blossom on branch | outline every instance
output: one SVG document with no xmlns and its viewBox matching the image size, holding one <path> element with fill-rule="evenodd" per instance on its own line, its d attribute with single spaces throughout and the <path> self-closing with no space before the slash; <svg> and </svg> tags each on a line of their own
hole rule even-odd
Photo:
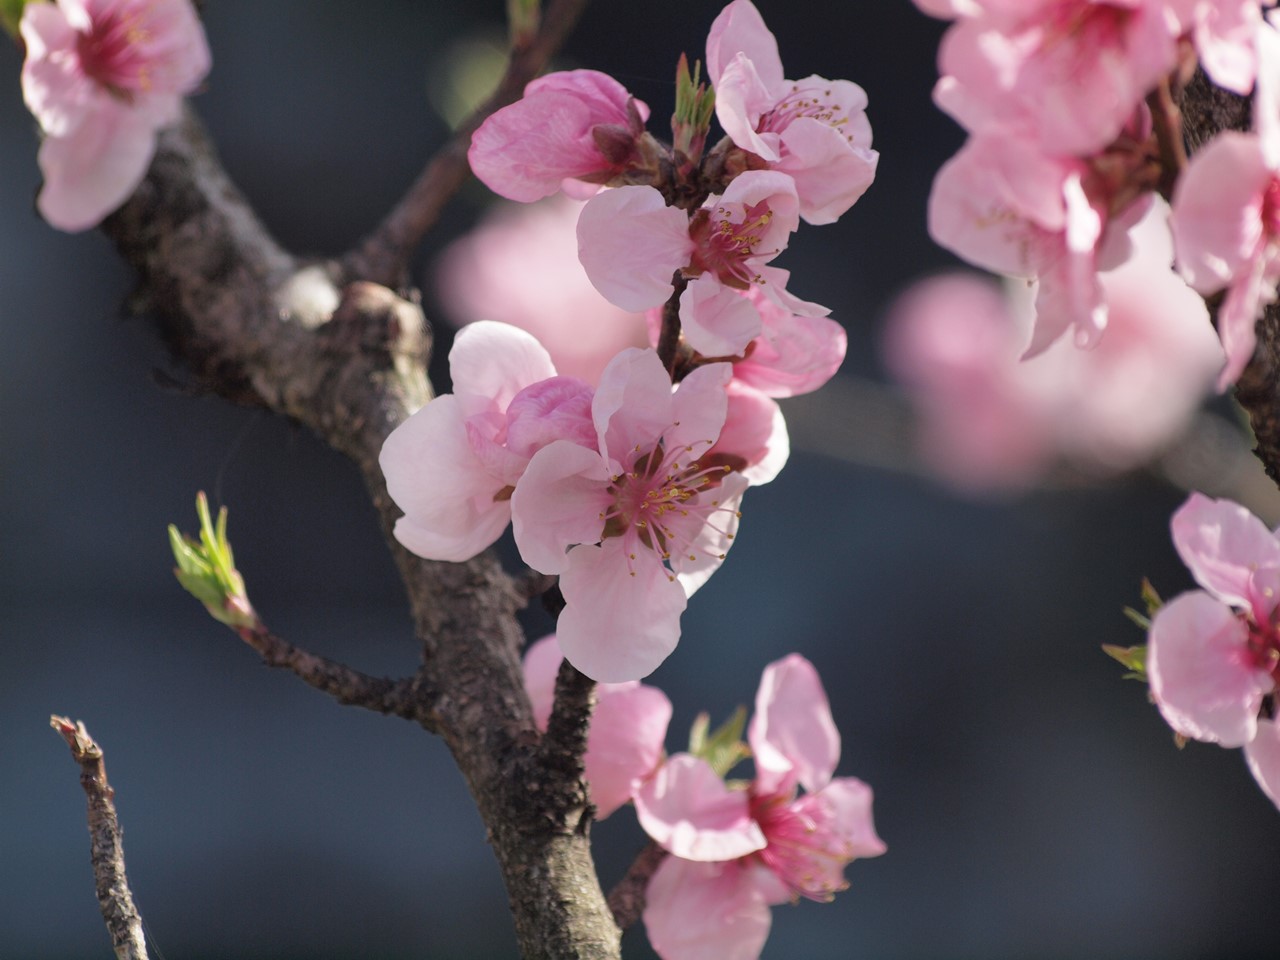
<svg viewBox="0 0 1280 960">
<path fill-rule="evenodd" d="M 755 960 L 770 930 L 770 907 L 802 897 L 825 902 L 847 886 L 842 871 L 854 859 L 881 855 L 887 849 L 873 828 L 871 788 L 858 779 L 832 777 L 839 759 L 840 741 L 821 682 L 811 662 L 795 654 L 769 665 L 763 673 L 748 736 L 757 774 L 751 784 L 726 783 L 705 759 L 688 754 L 676 755 L 637 789 L 634 799 L 641 825 L 672 856 L 663 862 L 649 884 L 644 919 L 651 944 L 663 960 Z"/>
<path fill-rule="evenodd" d="M 715 90 L 717 118 L 735 145 L 767 162 L 767 168 L 790 175 L 795 183 L 801 217 L 814 226 L 834 222 L 860 198 L 874 179 L 879 155 L 871 148 L 872 132 L 866 115 L 867 97 L 863 89 L 853 82 L 812 76 L 798 81 L 785 80 L 775 38 L 750 0 L 732 0 L 717 17 L 710 30 L 706 50 L 708 76 Z"/>
<path fill-rule="evenodd" d="M 155 151 L 156 131 L 179 120 L 182 98 L 196 89 L 209 70 L 210 56 L 202 26 L 189 0 L 60 0 L 56 3 L 28 3 L 22 12 L 21 31 L 27 52 L 22 74 L 23 97 L 45 134 L 37 158 L 45 181 L 36 205 L 49 224 L 71 232 L 89 229 L 127 200 L 144 177 Z"/>
</svg>

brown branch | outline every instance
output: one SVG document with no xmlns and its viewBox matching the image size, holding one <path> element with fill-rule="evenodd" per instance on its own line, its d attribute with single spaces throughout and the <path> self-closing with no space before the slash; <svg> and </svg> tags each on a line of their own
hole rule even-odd
<svg viewBox="0 0 1280 960">
<path fill-rule="evenodd" d="M 616 924 L 623 931 L 639 921 L 645 907 L 647 887 L 654 873 L 668 855 L 667 851 L 651 840 L 636 858 L 621 881 L 608 894 L 608 904 Z"/>
<path fill-rule="evenodd" d="M 587 803 L 582 784 L 583 764 L 592 713 L 596 703 L 596 682 L 583 674 L 565 659 L 561 664 L 557 675 L 553 705 L 545 733 L 540 744 L 539 757 L 546 770 L 558 772 L 561 789 L 560 803 L 570 807 Z M 588 818 L 583 818 L 583 830 Z"/>
<path fill-rule="evenodd" d="M 437 221 L 444 206 L 471 174 L 466 156 L 474 132 L 489 115 L 520 98 L 527 84 L 539 75 L 566 40 L 586 7 L 587 0 L 551 0 L 537 31 L 528 42 L 513 49 L 503 76 L 490 97 L 458 127 L 449 142 L 436 153 L 397 205 L 357 249 L 347 254 L 342 263 L 347 278 L 368 280 L 393 288 L 403 287 L 409 257 L 425 235 Z"/>
<path fill-rule="evenodd" d="M 1166 76 L 1148 97 L 1146 101 L 1152 117 L 1160 161 L 1160 176 L 1156 191 L 1167 201 L 1171 201 L 1174 185 L 1186 166 L 1187 156 L 1182 134 L 1181 114 L 1171 92 L 1170 79 Z"/>
<path fill-rule="evenodd" d="M 262 406 L 299 421 L 357 463 L 406 587 L 422 652 L 416 693 L 453 755 L 474 796 L 506 884 L 522 955 L 527 959 L 618 960 L 620 936 L 598 883 L 585 830 L 587 803 L 565 804 L 566 778 L 542 760 L 520 665 L 523 634 L 514 614 L 528 602 L 489 551 L 461 564 L 427 562 L 404 551 L 391 533 L 400 512 L 388 496 L 377 458 L 386 435 L 431 397 L 424 371 L 432 343 L 420 307 L 381 286 L 363 282 L 340 285 L 341 269 L 299 260 L 275 244 L 223 170 L 198 121 L 189 113 L 180 126 L 162 133 L 149 174 L 133 197 L 102 226 L 136 270 L 161 333 L 201 386 L 241 403 Z"/>
<path fill-rule="evenodd" d="M 438 721 L 429 704 L 433 698 L 422 693 L 421 678 L 397 680 L 370 676 L 339 662 L 312 654 L 291 644 L 259 625 L 255 628 L 240 628 L 236 633 L 259 654 L 269 667 L 288 669 L 310 686 L 333 697 L 342 704 L 359 706 L 386 715 L 398 716 L 419 723 L 428 731 L 437 732 Z"/>
<path fill-rule="evenodd" d="M 53 715 L 49 723 L 62 737 L 71 749 L 72 756 L 81 769 L 80 781 L 88 800 L 88 826 L 91 839 L 91 856 L 98 902 L 118 960 L 147 960 L 142 919 L 134 904 L 125 870 L 122 833 L 113 801 L 114 792 L 107 780 L 103 751 L 89 735 L 82 722 L 72 722 L 69 718 Z"/>
</svg>

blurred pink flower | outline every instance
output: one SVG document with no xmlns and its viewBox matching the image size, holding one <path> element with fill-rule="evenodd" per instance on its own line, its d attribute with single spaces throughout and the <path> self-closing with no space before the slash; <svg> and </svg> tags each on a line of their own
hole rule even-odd
<svg viewBox="0 0 1280 960">
<path fill-rule="evenodd" d="M 482 319 L 501 321 L 528 331 L 546 348 L 558 372 L 596 384 L 607 363 L 624 348 L 646 346 L 644 319 L 611 304 L 594 289 L 578 261 L 576 226 L 582 204 L 563 197 L 553 197 L 531 205 L 500 205 L 468 234 L 451 244 L 438 259 L 435 269 L 436 284 L 448 320 L 458 326 Z"/>
<path fill-rule="evenodd" d="M 676 755 L 635 791 L 634 800 L 641 825 L 672 856 L 663 862 L 649 884 L 644 919 L 651 944 L 663 960 L 755 960 L 770 928 L 770 907 L 802 896 L 824 902 L 846 887 L 842 871 L 855 858 L 879 856 L 886 848 L 873 827 L 871 788 L 856 778 L 832 778 L 840 754 L 840 741 L 821 682 L 811 662 L 795 654 L 767 666 L 762 677 L 748 736 L 756 768 L 755 780 L 745 788 L 726 783 L 705 760 L 686 754 Z"/>
<path fill-rule="evenodd" d="M 757 8 L 748 0 L 732 0 L 712 23 L 707 42 L 707 75 L 715 91 L 717 118 L 735 145 L 769 162 L 767 168 L 791 175 L 795 183 L 801 218 L 814 225 L 834 222 L 858 200 L 874 179 L 879 155 L 871 148 L 872 132 L 866 115 L 867 97 L 861 87 L 847 80 L 829 80 L 815 75 L 799 81 L 785 80 L 774 34 L 768 30 Z"/>
<path fill-rule="evenodd" d="M 60 0 L 56 3 L 28 3 L 23 9 L 21 31 L 27 52 L 22 74 L 23 97 L 44 133 L 38 159 L 45 182 L 36 205 L 50 225 L 72 232 L 92 227 L 129 197 L 145 175 L 155 149 L 156 131 L 179 120 L 182 98 L 196 89 L 210 68 L 210 56 L 202 26 L 189 0 Z"/>
<path fill-rule="evenodd" d="M 634 788 L 656 770 L 664 757 L 664 740 L 672 712 L 671 702 L 660 689 L 634 681 L 620 683 L 601 683 L 596 688 L 597 703 L 591 718 L 584 764 L 592 802 L 596 806 L 595 819 L 602 820 L 629 801 Z M 532 703 L 535 722 L 540 730 L 545 730 L 553 706 L 556 677 L 563 657 L 554 634 L 531 644 L 523 659 L 525 685 Z"/>
<path fill-rule="evenodd" d="M 1172 250 L 1162 215 L 1168 209 L 1158 202 L 1135 230 L 1135 254 L 1127 264 L 1100 276 L 1100 294 L 1111 315 L 1107 335 L 1089 351 L 1060 341 L 1032 360 L 1018 361 L 1029 335 L 1032 289 L 1001 291 L 995 284 L 969 275 L 950 275 L 926 280 L 906 292 L 892 308 L 885 339 L 886 362 L 911 393 L 920 419 L 920 453 L 947 479 L 965 489 L 1017 488 L 1031 485 L 1060 458 L 1088 470 L 1108 472 L 1136 467 L 1177 436 L 1209 391 L 1223 360 L 1202 300 L 1171 271 Z"/>
</svg>

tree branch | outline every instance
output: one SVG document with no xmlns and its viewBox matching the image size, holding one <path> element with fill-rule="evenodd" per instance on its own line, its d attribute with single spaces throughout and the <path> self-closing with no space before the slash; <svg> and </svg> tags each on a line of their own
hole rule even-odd
<svg viewBox="0 0 1280 960">
<path fill-rule="evenodd" d="M 291 644 L 259 625 L 256 629 L 247 627 L 237 630 L 238 635 L 259 654 L 268 666 L 289 670 L 310 686 L 333 697 L 342 704 L 360 706 L 385 715 L 393 715 L 417 722 L 430 732 L 437 732 L 439 722 L 429 706 L 432 697 L 423 695 L 421 678 L 397 680 L 370 676 L 339 662 L 313 654 Z"/>
<path fill-rule="evenodd" d="M 528 602 L 489 551 L 459 565 L 426 561 L 407 553 L 392 536 L 399 512 L 387 493 L 377 458 L 386 435 L 431 397 L 424 370 L 432 343 L 420 308 L 385 288 L 365 281 L 339 286 L 342 271 L 333 265 L 308 263 L 280 250 L 226 176 L 198 121 L 188 112 L 180 126 L 162 133 L 150 172 L 134 196 L 102 225 L 125 258 L 137 269 L 152 312 L 169 346 L 205 388 L 238 402 L 262 406 L 297 420 L 357 462 L 407 590 L 423 660 L 416 683 L 421 708 L 434 718 L 477 802 L 506 883 L 522 954 L 527 959 L 617 960 L 620 939 L 596 877 L 586 834 L 587 803 L 564 804 L 568 786 L 563 774 L 542 759 L 519 661 L 524 637 L 514 614 Z"/>
<path fill-rule="evenodd" d="M 135 906 L 126 876 L 123 852 L 122 832 L 113 801 L 114 792 L 107 780 L 103 750 L 89 735 L 82 722 L 72 722 L 69 718 L 53 715 L 49 723 L 63 738 L 71 749 L 72 756 L 81 769 L 80 781 L 88 799 L 88 826 L 91 839 L 91 856 L 98 902 L 118 960 L 147 960 L 142 919 Z"/>
<path fill-rule="evenodd" d="M 667 851 L 651 840 L 633 862 L 623 879 L 608 894 L 608 904 L 617 925 L 622 930 L 628 929 L 640 919 L 646 904 L 646 890 L 653 875 L 668 855 Z"/>
<path fill-rule="evenodd" d="M 473 133 L 490 114 L 520 98 L 528 83 L 539 75 L 570 34 L 586 6 L 588 0 L 552 0 L 544 14 L 537 32 L 528 41 L 513 48 L 504 74 L 490 97 L 458 127 L 450 141 L 432 157 L 425 168 L 397 205 L 359 247 L 343 258 L 342 265 L 346 278 L 367 280 L 397 289 L 404 286 L 408 260 L 413 251 L 438 219 L 442 209 L 470 174 L 467 155 Z"/>
</svg>

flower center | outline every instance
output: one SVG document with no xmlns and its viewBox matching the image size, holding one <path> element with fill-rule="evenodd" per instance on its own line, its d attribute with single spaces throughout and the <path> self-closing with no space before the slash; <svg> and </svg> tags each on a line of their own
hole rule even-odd
<svg viewBox="0 0 1280 960">
<path fill-rule="evenodd" d="M 608 491 L 614 500 L 611 508 L 599 516 L 605 523 L 602 539 L 621 537 L 628 542 L 628 560 L 637 560 L 636 545 L 647 548 L 664 564 L 674 559 L 696 561 L 699 553 L 707 553 L 695 543 L 704 526 L 713 525 L 715 514 L 732 512 L 717 499 L 704 500 L 699 494 L 715 489 L 730 467 L 722 465 L 705 466 L 696 459 L 694 445 L 682 446 L 668 452 L 661 442 L 654 449 L 637 457 L 628 472 L 613 478 Z M 713 445 L 713 441 L 701 441 L 704 451 Z M 730 541 L 733 533 L 721 530 Z"/>
<path fill-rule="evenodd" d="M 1280 177 L 1273 176 L 1270 181 L 1264 193 L 1261 212 L 1261 219 L 1266 236 L 1273 239 L 1280 237 Z"/>
<path fill-rule="evenodd" d="M 144 92 L 150 89 L 151 81 L 147 59 L 141 48 L 150 38 L 150 33 L 144 24 L 141 11 L 131 4 L 117 4 L 94 18 L 89 32 L 80 34 L 77 40 L 77 52 L 82 68 L 87 75 L 115 95 L 128 100 L 134 92 Z"/>
<path fill-rule="evenodd" d="M 754 854 L 796 894 L 821 902 L 831 901 L 835 893 L 848 887 L 842 876 L 843 869 L 854 857 L 855 852 L 850 842 L 827 820 L 797 809 L 783 797 L 753 798 L 751 802 L 751 815 L 759 825 L 768 842 L 766 847 Z"/>
<path fill-rule="evenodd" d="M 745 291 L 754 283 L 762 283 L 762 279 L 747 261 L 757 257 L 774 254 L 778 252 L 757 250 L 773 217 L 766 200 L 752 205 L 743 205 L 741 221 L 732 220 L 730 210 L 719 206 L 712 210 L 699 210 L 690 221 L 690 234 L 695 246 L 687 273 L 692 277 L 710 271 L 723 285 Z"/>
<path fill-rule="evenodd" d="M 802 117 L 815 119 L 837 129 L 847 125 L 849 120 L 842 106 L 832 101 L 832 90 L 824 90 L 820 96 L 812 89 L 802 91 L 798 85 L 793 85 L 791 91 L 760 119 L 757 131 L 780 133 L 795 120 Z"/>
<path fill-rule="evenodd" d="M 1280 631 L 1275 623 L 1270 622 L 1260 625 L 1246 614 L 1242 614 L 1248 630 L 1247 651 L 1247 662 L 1251 667 L 1268 673 L 1276 684 L 1280 687 Z"/>
</svg>

